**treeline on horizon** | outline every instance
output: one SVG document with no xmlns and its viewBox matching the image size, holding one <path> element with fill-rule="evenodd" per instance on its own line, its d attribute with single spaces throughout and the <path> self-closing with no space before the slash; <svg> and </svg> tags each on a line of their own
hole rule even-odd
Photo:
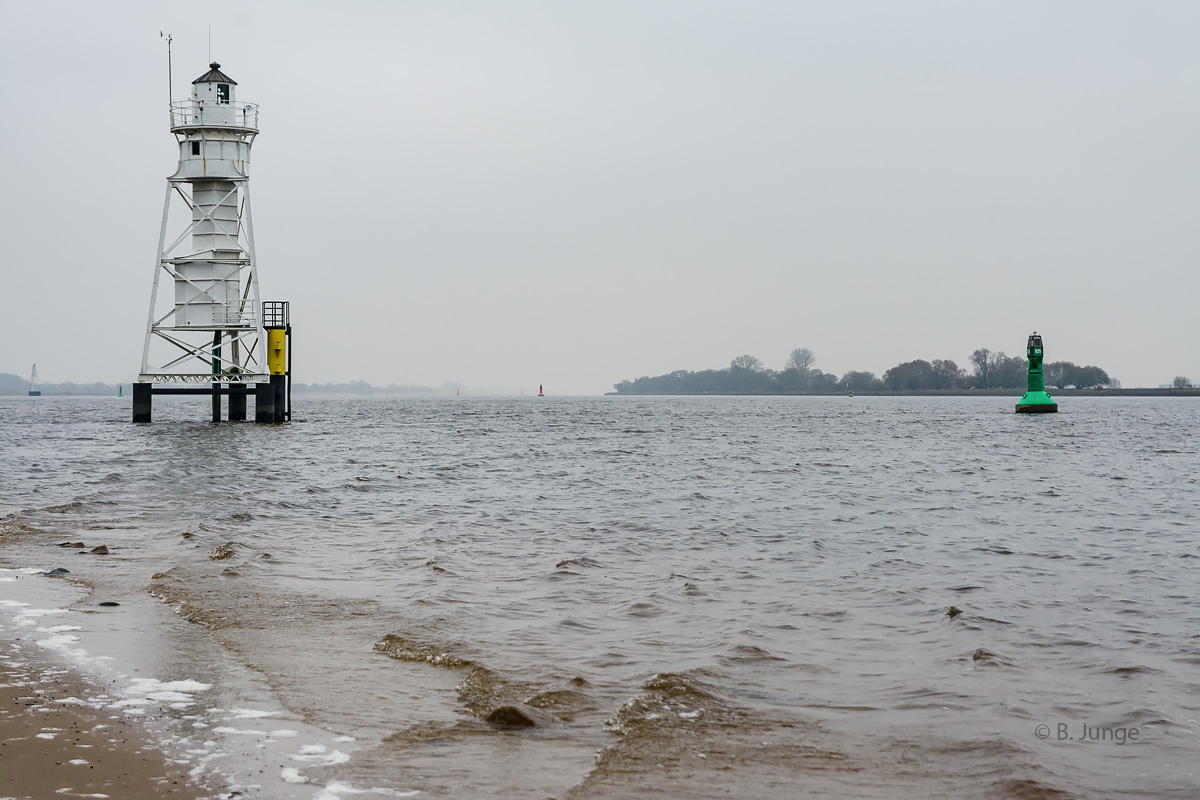
<svg viewBox="0 0 1200 800">
<path fill-rule="evenodd" d="M 1027 359 L 981 348 L 971 354 L 971 373 L 949 359 L 919 359 L 898 364 L 878 377 L 870 371 L 850 371 L 840 376 L 815 369 L 816 355 L 806 347 L 792 351 L 783 370 L 777 371 L 764 367 L 760 359 L 748 354 L 734 358 L 727 369 L 695 371 L 679 370 L 655 377 L 645 376 L 632 381 L 626 380 L 613 385 L 618 394 L 826 394 L 843 393 L 960 391 L 979 389 L 1002 389 L 1025 390 L 1028 367 Z M 1079 366 L 1067 360 L 1044 364 L 1046 386 L 1052 388 L 1102 388 L 1116 385 L 1104 369 L 1094 366 Z"/>
</svg>

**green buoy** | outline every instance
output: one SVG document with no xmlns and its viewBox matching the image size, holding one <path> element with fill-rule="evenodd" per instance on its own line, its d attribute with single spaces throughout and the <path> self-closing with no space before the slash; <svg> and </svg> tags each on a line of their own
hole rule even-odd
<svg viewBox="0 0 1200 800">
<path fill-rule="evenodd" d="M 1043 346 L 1042 337 L 1035 332 L 1028 339 L 1027 348 L 1028 366 L 1027 391 L 1016 405 L 1016 413 L 1055 413 L 1058 409 L 1057 404 L 1045 390 L 1043 366 Z"/>
</svg>

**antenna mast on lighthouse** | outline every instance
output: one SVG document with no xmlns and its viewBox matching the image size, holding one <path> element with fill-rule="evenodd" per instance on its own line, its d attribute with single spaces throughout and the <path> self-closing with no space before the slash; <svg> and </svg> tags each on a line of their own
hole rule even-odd
<svg viewBox="0 0 1200 800">
<path fill-rule="evenodd" d="M 211 394 L 214 421 L 221 419 L 221 396 L 229 396 L 228 419 L 246 420 L 246 395 L 256 394 L 256 421 L 282 421 L 283 398 L 282 375 L 269 365 L 266 350 L 268 334 L 262 317 L 248 175 L 251 147 L 258 133 L 259 105 L 236 99 L 237 82 L 222 72 L 220 63 L 211 62 L 208 71 L 192 82 L 190 99 L 170 102 L 170 129 L 180 149 L 176 172 L 168 177 L 140 373 L 133 392 L 133 421 L 150 422 L 153 394 Z M 190 224 L 168 239 L 173 204 L 186 206 Z M 160 303 L 159 292 L 165 274 L 174 296 Z"/>
</svg>

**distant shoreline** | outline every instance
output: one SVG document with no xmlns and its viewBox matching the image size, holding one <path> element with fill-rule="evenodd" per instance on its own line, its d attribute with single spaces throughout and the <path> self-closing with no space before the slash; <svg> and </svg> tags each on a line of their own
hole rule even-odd
<svg viewBox="0 0 1200 800">
<path fill-rule="evenodd" d="M 1119 389 L 1068 389 L 1050 390 L 1051 397 L 1179 397 L 1200 398 L 1200 388 L 1179 389 L 1171 388 L 1123 388 Z M 861 397 L 886 396 L 1004 397 L 1020 398 L 1022 390 L 1004 389 L 960 389 L 958 390 L 862 391 L 854 394 Z M 732 396 L 781 397 L 809 396 L 816 397 L 847 397 L 846 392 L 690 392 L 613 392 L 604 394 L 608 396 L 633 397 L 656 396 Z"/>
<path fill-rule="evenodd" d="M 375 386 L 364 381 L 340 383 L 308 384 L 297 381 L 292 390 L 295 395 L 412 396 L 454 396 L 456 392 L 466 388 L 450 381 L 440 387 L 429 387 L 406 384 L 402 385 Z M 41 396 L 118 396 L 125 386 L 133 386 L 133 381 L 120 384 L 93 383 L 83 384 L 69 382 L 45 383 L 41 385 Z M 0 372 L 0 396 L 28 396 L 29 382 L 15 375 Z"/>
<path fill-rule="evenodd" d="M 1068 389 L 1050 390 L 1051 397 L 1177 397 L 1200 398 L 1200 388 L 1177 389 L 1173 388 L 1122 388 L 1118 389 Z M 820 397 L 847 397 L 847 391 L 803 392 L 624 392 L 609 391 L 602 396 L 623 397 L 670 396 L 789 397 L 803 396 Z M 1019 398 L 1023 392 L 1018 389 L 958 389 L 954 390 L 883 390 L 854 392 L 855 396 L 881 396 L 1010 397 Z M 421 397 L 425 398 L 454 397 L 445 390 L 415 391 L 389 391 L 375 386 L 366 391 L 347 389 L 323 389 L 314 391 L 306 387 L 295 392 L 297 397 L 327 397 L 342 396 L 365 397 Z M 117 387 L 113 386 L 111 392 L 68 391 L 64 392 L 43 390 L 42 397 L 117 397 Z M 26 397 L 26 392 L 0 390 L 0 397 Z"/>
</svg>

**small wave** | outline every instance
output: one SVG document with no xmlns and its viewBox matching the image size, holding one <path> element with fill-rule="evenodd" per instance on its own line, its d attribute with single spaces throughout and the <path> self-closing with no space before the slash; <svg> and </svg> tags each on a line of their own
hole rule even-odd
<svg viewBox="0 0 1200 800">
<path fill-rule="evenodd" d="M 645 682 L 642 693 L 626 701 L 606 723 L 607 728 L 620 736 L 620 741 L 597 755 L 595 767 L 571 793 L 584 797 L 638 796 L 629 781 L 644 779 L 647 765 L 654 765 L 655 786 L 670 787 L 672 797 L 757 796 L 768 785 L 780 786 L 782 781 L 809 783 L 819 773 L 854 773 L 863 767 L 844 753 L 814 744 L 817 725 L 757 712 L 729 702 L 702 680 L 700 671 L 680 673 L 659 673 Z"/>
<path fill-rule="evenodd" d="M 415 642 L 393 634 L 387 634 L 374 644 L 373 649 L 399 661 L 423 662 L 442 667 L 460 669 L 474 666 L 475 661 L 450 654 L 432 646 Z"/>
<path fill-rule="evenodd" d="M 481 716 L 486 715 L 502 696 L 509 694 L 510 687 L 506 681 L 493 671 L 485 667 L 475 665 L 461 683 L 456 687 L 461 701 L 472 711 Z"/>
<path fill-rule="evenodd" d="M 664 613 L 665 609 L 658 604 L 636 601 L 625 605 L 624 614 L 630 617 L 639 618 L 651 618 L 656 617 Z"/>
<path fill-rule="evenodd" d="M 458 742 L 464 733 L 473 733 L 478 732 L 478 728 L 465 726 L 460 723 L 447 723 L 431 721 L 425 721 L 411 726 L 386 736 L 382 740 L 384 744 L 406 746 L 418 744 L 425 745 L 446 745 Z"/>
<path fill-rule="evenodd" d="M 12 536 L 40 534 L 49 532 L 47 530 L 32 525 L 26 520 L 15 515 L 10 515 L 0 520 L 0 536 Z"/>
<path fill-rule="evenodd" d="M 683 673 L 661 673 L 653 676 L 642 685 L 645 694 L 640 694 L 625 702 L 606 723 L 607 727 L 623 736 L 646 729 L 673 725 L 672 717 L 680 712 L 703 711 L 706 705 L 712 705 L 716 698 L 695 679 Z"/>
<path fill-rule="evenodd" d="M 738 645 L 731 648 L 726 656 L 721 658 L 721 662 L 726 665 L 732 666 L 757 663 L 786 661 L 786 659 L 775 655 L 764 649 L 753 645 Z"/>
<path fill-rule="evenodd" d="M 1138 666 L 1129 666 L 1117 667 L 1105 670 L 1105 672 L 1122 678 L 1128 680 L 1140 675 L 1155 674 L 1161 673 L 1161 670 L 1149 667 Z"/>
<path fill-rule="evenodd" d="M 971 658 L 977 665 L 1014 666 L 1015 662 L 1011 659 L 997 654 L 984 648 L 978 648 L 973 653 Z"/>
<path fill-rule="evenodd" d="M 1034 779 L 1010 779 L 1001 781 L 996 787 L 998 796 L 1015 800 L 1060 800 L 1072 797 L 1070 793 L 1060 790 Z"/>
<path fill-rule="evenodd" d="M 189 574 L 183 567 L 174 567 L 166 571 L 156 573 L 151 577 L 152 583 L 147 589 L 149 594 L 174 607 L 175 613 L 183 619 L 211 630 L 218 630 L 237 623 L 236 607 L 223 611 L 201 605 L 204 594 L 196 585 L 196 576 Z"/>
<path fill-rule="evenodd" d="M 558 622 L 558 626 L 577 630 L 590 631 L 594 631 L 599 628 L 595 623 L 578 620 L 570 618 L 566 618 Z"/>
<path fill-rule="evenodd" d="M 595 711 L 595 706 L 587 694 L 576 688 L 544 691 L 533 696 L 526 701 L 528 705 L 550 712 L 556 717 L 568 723 L 573 721 L 580 713 Z M 586 680 L 577 677 L 571 680 L 580 682 L 576 686 L 587 686 Z"/>
<path fill-rule="evenodd" d="M 49 506 L 41 509 L 47 513 L 64 514 L 80 511 L 86 506 L 82 501 L 72 501 L 72 502 L 59 505 Z"/>
</svg>

